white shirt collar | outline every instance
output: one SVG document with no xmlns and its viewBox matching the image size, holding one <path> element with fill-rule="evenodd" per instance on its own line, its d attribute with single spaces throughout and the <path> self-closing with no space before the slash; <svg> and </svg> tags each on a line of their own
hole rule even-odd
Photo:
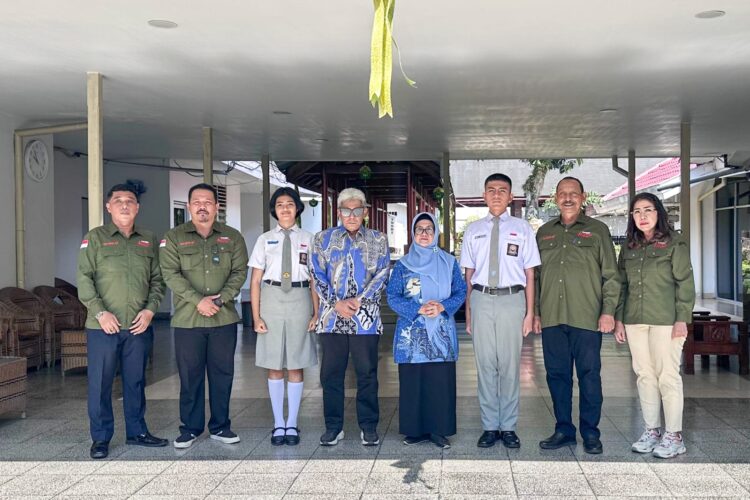
<svg viewBox="0 0 750 500">
<path fill-rule="evenodd" d="M 290 229 L 291 232 L 296 232 L 300 230 L 300 229 L 295 223 Z M 278 233 L 282 233 L 283 232 L 283 228 L 279 225 L 281 224 L 277 224 L 275 231 Z"/>
</svg>

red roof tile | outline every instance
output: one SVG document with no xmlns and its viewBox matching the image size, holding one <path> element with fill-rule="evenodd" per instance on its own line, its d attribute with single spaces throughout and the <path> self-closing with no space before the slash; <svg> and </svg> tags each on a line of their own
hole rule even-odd
<svg viewBox="0 0 750 500">
<path fill-rule="evenodd" d="M 680 158 L 677 157 L 668 159 L 659 163 L 636 177 L 636 193 L 679 176 L 680 174 Z M 626 181 L 623 185 L 604 196 L 602 201 L 607 201 L 628 194 L 628 185 Z M 698 164 L 690 164 L 690 170 L 694 169 Z"/>
</svg>

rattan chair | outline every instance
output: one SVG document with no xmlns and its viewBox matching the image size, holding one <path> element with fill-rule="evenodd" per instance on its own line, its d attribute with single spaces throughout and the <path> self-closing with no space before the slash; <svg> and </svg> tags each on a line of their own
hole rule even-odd
<svg viewBox="0 0 750 500">
<path fill-rule="evenodd" d="M 0 356 L 17 356 L 17 349 L 15 335 L 15 326 L 13 317 L 11 313 L 3 309 L 4 310 L 0 310 Z"/>
<path fill-rule="evenodd" d="M 7 287 L 0 290 L 0 302 L 2 302 L 7 306 L 17 308 L 37 317 L 41 325 L 42 337 L 42 365 L 45 361 L 50 367 L 54 363 L 55 343 L 53 312 L 45 305 L 41 299 L 31 292 L 17 287 Z M 26 356 L 29 358 L 29 365 L 34 366 L 30 356 Z M 24 336 L 19 329 L 19 339 Z M 19 323 L 18 314 L 15 322 Z"/>
<path fill-rule="evenodd" d="M 44 361 L 44 315 L 27 311 L 12 303 L 9 304 L 0 300 L 0 314 L 9 315 L 13 319 L 10 323 L 10 338 L 9 345 L 13 345 L 14 354 L 18 356 L 27 358 L 29 367 L 33 367 L 40 368 Z"/>
<path fill-rule="evenodd" d="M 61 359 L 61 332 L 64 330 L 78 330 L 83 329 L 85 324 L 87 311 L 78 298 L 61 289 L 47 286 L 39 286 L 34 289 L 34 294 L 38 296 L 47 307 L 52 311 L 54 336 L 54 351 L 53 364 L 57 361 Z"/>
</svg>

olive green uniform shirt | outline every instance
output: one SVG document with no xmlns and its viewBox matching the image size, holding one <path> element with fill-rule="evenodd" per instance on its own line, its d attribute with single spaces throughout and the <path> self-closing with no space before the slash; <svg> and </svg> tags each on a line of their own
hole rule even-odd
<svg viewBox="0 0 750 500">
<path fill-rule="evenodd" d="M 121 325 L 121 329 L 129 329 L 136 315 L 143 309 L 147 309 L 155 313 L 164 294 L 165 288 L 160 269 L 155 236 L 151 231 L 145 230 L 136 225 L 130 237 L 126 238 L 112 222 L 89 231 L 81 244 L 78 259 L 77 281 L 79 298 L 88 310 L 85 328 L 98 329 L 102 328 L 95 316 L 102 311 L 108 311 L 116 316 Z"/>
<path fill-rule="evenodd" d="M 597 332 L 599 317 L 603 314 L 615 315 L 620 295 L 620 283 L 615 254 L 609 230 L 605 224 L 582 214 L 570 227 L 565 227 L 559 217 L 544 224 L 537 232 L 537 240 L 542 262 L 540 272 L 536 273 L 537 314 L 541 314 L 542 328 L 563 324 Z"/>
<path fill-rule="evenodd" d="M 616 319 L 626 324 L 671 325 L 678 321 L 690 323 L 695 300 L 695 287 L 688 245 L 679 233 L 671 232 L 669 242 L 654 242 L 642 248 L 629 249 L 624 245 L 619 255 L 618 266 L 623 284 Z"/>
<path fill-rule="evenodd" d="M 160 244 L 160 262 L 164 279 L 174 295 L 174 314 L 171 323 L 173 327 L 185 328 L 216 327 L 239 322 L 239 317 L 235 308 L 234 301 L 247 277 L 248 269 L 248 253 L 244 239 L 238 231 L 218 221 L 213 224 L 211 235 L 205 239 L 199 234 L 192 222 L 187 222 L 168 231 Z M 199 314 L 196 306 L 204 297 L 219 294 L 224 304 L 217 314 L 209 318 Z"/>
</svg>

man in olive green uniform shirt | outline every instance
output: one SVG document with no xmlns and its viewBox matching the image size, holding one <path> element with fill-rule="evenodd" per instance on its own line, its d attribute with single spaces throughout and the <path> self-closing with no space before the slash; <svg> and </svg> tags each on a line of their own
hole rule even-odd
<svg viewBox="0 0 750 500">
<path fill-rule="evenodd" d="M 192 220 L 169 231 L 160 244 L 160 256 L 162 273 L 174 296 L 174 315 L 172 319 L 177 362 L 181 385 L 180 396 L 180 435 L 174 442 L 175 448 L 189 448 L 205 428 L 205 397 L 204 378 L 208 375 L 211 416 L 208 426 L 211 438 L 231 445 L 241 440 L 230 428 L 229 407 L 234 371 L 234 355 L 237 339 L 237 325 L 239 318 L 233 303 L 247 277 L 248 254 L 244 239 L 238 231 L 216 220 L 218 206 L 215 188 L 207 184 L 197 184 L 189 190 L 188 205 Z"/>
<path fill-rule="evenodd" d="M 138 196 L 132 185 L 119 183 L 108 192 L 106 207 L 113 222 L 91 230 L 81 243 L 78 261 L 77 281 L 79 298 L 88 310 L 86 323 L 88 368 L 88 410 L 90 421 L 90 431 L 93 442 L 90 453 L 92 458 L 105 458 L 108 454 L 108 446 L 114 431 L 114 420 L 112 406 L 112 387 L 118 361 L 121 365 L 123 401 L 126 428 L 127 444 L 146 446 L 166 446 L 167 440 L 154 437 L 148 431 L 145 421 L 145 370 L 147 358 L 153 342 L 153 334 L 150 324 L 164 294 L 164 284 L 160 273 L 154 233 L 133 224 L 139 209 Z"/>
<path fill-rule="evenodd" d="M 554 449 L 576 443 L 576 428 L 572 422 L 573 367 L 575 363 L 579 383 L 580 411 L 580 431 L 586 453 L 602 453 L 599 428 L 602 401 L 600 352 L 602 341 L 601 334 L 614 330 L 614 317 L 620 294 L 619 274 L 610 233 L 606 225 L 584 215 L 581 210 L 586 196 L 581 181 L 567 176 L 558 183 L 555 197 L 561 216 L 548 222 L 536 232 L 542 263 L 537 281 L 537 315 L 534 322 L 534 331 L 543 335 L 543 351 L 548 384 L 553 401 L 556 425 L 554 434 L 539 443 L 543 449 Z"/>
</svg>

